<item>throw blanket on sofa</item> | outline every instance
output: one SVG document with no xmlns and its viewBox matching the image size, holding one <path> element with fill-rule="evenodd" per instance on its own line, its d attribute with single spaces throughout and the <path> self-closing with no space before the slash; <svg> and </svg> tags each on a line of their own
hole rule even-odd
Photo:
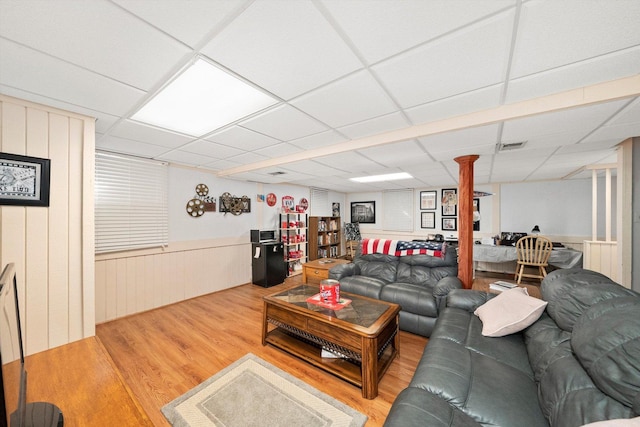
<svg viewBox="0 0 640 427">
<path fill-rule="evenodd" d="M 384 239 L 363 239 L 362 244 L 362 255 L 377 253 L 399 256 L 424 254 L 436 257 L 444 258 L 446 246 L 445 242 L 427 242 L 403 241 Z"/>
</svg>

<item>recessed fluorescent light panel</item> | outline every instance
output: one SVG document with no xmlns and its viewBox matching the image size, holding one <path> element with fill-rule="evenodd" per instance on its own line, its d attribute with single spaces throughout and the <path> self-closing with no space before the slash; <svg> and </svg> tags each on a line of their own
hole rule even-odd
<svg viewBox="0 0 640 427">
<path fill-rule="evenodd" d="M 149 124 L 193 136 L 201 136 L 230 123 L 277 103 L 277 100 L 261 91 L 204 60 L 198 59 L 171 82 L 137 112 L 133 115 L 132 119 Z"/>
<path fill-rule="evenodd" d="M 368 176 L 362 177 L 350 178 L 350 180 L 362 183 L 372 182 L 389 181 L 394 180 L 409 179 L 414 177 L 406 172 L 401 173 L 397 173 L 380 175 Z"/>
</svg>

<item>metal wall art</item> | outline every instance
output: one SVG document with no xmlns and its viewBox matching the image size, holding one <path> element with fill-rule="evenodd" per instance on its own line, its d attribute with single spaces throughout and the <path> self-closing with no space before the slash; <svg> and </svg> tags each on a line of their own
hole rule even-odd
<svg viewBox="0 0 640 427">
<path fill-rule="evenodd" d="M 186 206 L 186 210 L 189 216 L 196 218 L 200 217 L 206 212 L 216 212 L 216 203 L 215 198 L 208 196 L 209 188 L 204 184 L 198 184 L 196 187 L 196 195 L 190 200 L 188 202 Z"/>
<path fill-rule="evenodd" d="M 220 197 L 220 205 L 219 212 L 226 213 L 231 213 L 234 215 L 239 215 L 243 213 L 251 212 L 251 201 L 248 196 L 236 197 L 225 191 Z"/>
</svg>

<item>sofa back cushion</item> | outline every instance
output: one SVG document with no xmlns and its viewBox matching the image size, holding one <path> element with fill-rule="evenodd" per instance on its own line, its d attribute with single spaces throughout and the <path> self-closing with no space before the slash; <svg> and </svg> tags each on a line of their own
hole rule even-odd
<svg viewBox="0 0 640 427">
<path fill-rule="evenodd" d="M 608 395 L 630 407 L 640 398 L 640 297 L 628 297 L 607 300 L 590 308 L 574 325 L 571 341 L 573 351 L 596 385 Z"/>
<path fill-rule="evenodd" d="M 372 254 L 364 255 L 358 254 L 354 259 L 353 263 L 358 267 L 360 276 L 361 275 L 374 278 L 381 280 L 386 283 L 391 283 L 396 281 L 398 262 L 398 257 L 384 254 Z"/>
<path fill-rule="evenodd" d="M 445 253 L 444 258 L 437 257 L 426 255 L 409 255 L 399 257 L 396 282 L 416 284 L 419 285 L 434 286 L 441 278 L 449 276 L 457 276 L 458 270 L 456 251 L 450 248 Z"/>
<path fill-rule="evenodd" d="M 602 301 L 614 298 L 634 296 L 636 293 L 617 284 L 606 276 L 593 271 L 582 269 L 566 269 L 553 271 L 544 279 L 541 285 L 541 291 L 543 299 L 548 301 L 547 312 L 561 329 L 571 332 L 576 321 L 590 307 Z"/>
</svg>

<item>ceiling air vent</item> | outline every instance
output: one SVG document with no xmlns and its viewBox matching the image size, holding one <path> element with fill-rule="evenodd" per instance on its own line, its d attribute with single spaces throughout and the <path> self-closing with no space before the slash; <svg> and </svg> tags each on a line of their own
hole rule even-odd
<svg viewBox="0 0 640 427">
<path fill-rule="evenodd" d="M 505 143 L 498 143 L 497 146 L 497 150 L 498 152 L 515 150 L 524 147 L 527 141 L 519 141 L 521 142 Z"/>
<path fill-rule="evenodd" d="M 286 174 L 286 172 L 280 171 L 276 171 L 274 172 L 269 172 L 268 174 L 272 176 L 275 176 L 282 175 Z"/>
</svg>

